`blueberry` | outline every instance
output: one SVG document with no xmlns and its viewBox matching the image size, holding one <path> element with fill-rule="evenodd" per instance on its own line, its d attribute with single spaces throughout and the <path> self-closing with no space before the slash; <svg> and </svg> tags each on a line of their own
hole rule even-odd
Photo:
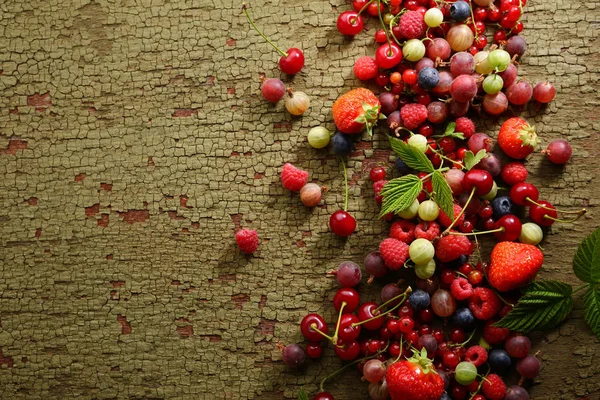
<svg viewBox="0 0 600 400">
<path fill-rule="evenodd" d="M 438 71 L 432 67 L 425 67 L 420 70 L 418 74 L 418 83 L 422 88 L 426 90 L 430 90 L 437 86 L 440 80 Z"/>
<path fill-rule="evenodd" d="M 470 309 L 466 307 L 457 309 L 455 313 L 452 317 L 452 322 L 459 327 L 463 327 L 468 328 L 474 323 L 475 319 Z"/>
<path fill-rule="evenodd" d="M 445 392 L 441 395 L 443 396 L 439 399 L 442 400 L 451 400 L 451 397 Z"/>
<path fill-rule="evenodd" d="M 395 162 L 395 167 L 398 171 L 402 173 L 406 173 L 409 171 L 409 167 L 403 162 L 401 158 L 398 157 Z"/>
<path fill-rule="evenodd" d="M 494 218 L 498 219 L 504 216 L 509 214 L 513 214 L 513 203 L 509 196 L 500 196 L 492 200 L 491 205 L 493 209 Z"/>
<path fill-rule="evenodd" d="M 429 307 L 430 303 L 430 297 L 428 293 L 422 290 L 415 290 L 410 294 L 409 298 L 409 302 L 411 306 L 415 310 L 421 310 Z"/>
<path fill-rule="evenodd" d="M 344 134 L 338 130 L 334 135 L 332 139 L 332 144 L 334 153 L 338 155 L 343 156 L 348 155 L 352 151 L 353 147 L 353 143 L 351 135 Z"/>
<path fill-rule="evenodd" d="M 489 352 L 488 357 L 488 362 L 492 370 L 492 371 L 496 372 L 501 375 L 505 373 L 510 369 L 511 365 L 511 359 L 507 352 L 501 349 L 494 349 Z"/>
<path fill-rule="evenodd" d="M 461 255 L 456 259 L 448 263 L 448 267 L 452 269 L 456 269 L 467 263 L 468 259 L 468 256 L 464 255 Z"/>
<path fill-rule="evenodd" d="M 468 3 L 464 1 L 455 1 L 450 8 L 450 15 L 453 20 L 460 22 L 465 21 L 470 15 L 470 7 Z"/>
</svg>

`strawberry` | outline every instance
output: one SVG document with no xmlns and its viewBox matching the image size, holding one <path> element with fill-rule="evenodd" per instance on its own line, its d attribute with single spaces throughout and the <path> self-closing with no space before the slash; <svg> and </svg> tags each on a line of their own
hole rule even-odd
<svg viewBox="0 0 600 400">
<path fill-rule="evenodd" d="M 361 132 L 365 127 L 371 136 L 372 130 L 378 119 L 386 118 L 380 112 L 381 105 L 379 100 L 372 91 L 364 88 L 358 88 L 350 91 L 339 97 L 333 105 L 332 112 L 335 125 L 342 132 L 348 134 L 356 134 Z"/>
<path fill-rule="evenodd" d="M 533 279 L 541 267 L 544 258 L 543 254 L 537 247 L 532 245 L 514 242 L 501 242 L 496 244 L 491 254 L 491 261 L 488 272 L 488 278 L 491 285 L 498 290 L 503 292 L 516 289 L 526 284 Z"/>
<path fill-rule="evenodd" d="M 538 138 L 533 127 L 528 124 L 525 120 L 517 117 L 513 117 L 504 122 L 500 130 L 497 140 L 499 145 L 506 155 L 512 158 L 519 159 L 523 159 L 533 152 L 534 149 L 538 142 Z"/>
<path fill-rule="evenodd" d="M 412 358 L 393 363 L 386 371 L 386 380 L 392 400 L 439 400 L 444 392 L 444 382 L 442 378 L 436 371 L 431 362 L 427 357 L 427 352 L 424 347 L 419 354 L 417 350 Z"/>
</svg>

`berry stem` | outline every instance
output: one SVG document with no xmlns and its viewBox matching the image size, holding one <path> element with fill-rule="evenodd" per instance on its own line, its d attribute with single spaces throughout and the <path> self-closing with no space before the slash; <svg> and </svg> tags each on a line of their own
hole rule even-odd
<svg viewBox="0 0 600 400">
<path fill-rule="evenodd" d="M 335 331 L 333 336 L 332 339 L 334 345 L 337 345 L 339 328 L 340 326 L 341 318 L 343 311 L 344 308 L 347 304 L 344 300 L 341 305 L 338 317 Z"/>
<path fill-rule="evenodd" d="M 393 51 L 391 49 L 391 44 L 388 31 L 387 32 L 386 26 L 383 20 L 381 12 L 381 0 L 377 0 L 378 13 L 378 17 L 381 25 L 385 33 L 388 46 L 388 50 L 387 54 L 388 56 L 392 56 L 393 55 Z"/>
<path fill-rule="evenodd" d="M 456 343 L 450 344 L 447 346 L 452 347 L 462 347 L 464 346 L 471 341 L 475 334 L 477 330 L 475 328 L 472 333 L 470 335 L 465 341 L 461 343 Z"/>
<path fill-rule="evenodd" d="M 405 292 L 401 294 L 390 299 L 382 304 L 376 309 L 377 311 L 381 309 L 390 303 L 391 303 L 400 298 L 403 298 L 401 302 L 399 303 L 402 303 L 407 295 L 408 295 L 408 293 L 412 292 L 412 288 L 409 286 L 405 291 Z"/>
<path fill-rule="evenodd" d="M 386 311 L 385 312 L 370 318 L 351 325 L 353 327 L 359 326 L 366 323 L 382 317 L 390 313 L 398 308 L 402 305 L 404 301 L 407 296 L 412 290 L 409 286 L 406 291 L 401 295 L 397 296 L 394 298 L 383 304 L 375 310 L 375 311 L 379 310 L 382 306 L 390 302 L 399 297 L 403 297 L 403 298 L 397 305 Z"/>
<path fill-rule="evenodd" d="M 469 233 L 455 232 L 448 232 L 449 235 L 466 236 L 475 236 L 483 234 L 494 233 L 498 232 L 502 232 L 506 229 L 504 227 L 500 227 L 492 230 L 484 231 L 473 232 Z"/>
<path fill-rule="evenodd" d="M 316 324 L 314 323 L 309 327 L 313 330 L 317 332 L 326 338 L 330 341 L 335 344 L 333 341 L 333 338 L 323 332 L 318 329 Z"/>
<path fill-rule="evenodd" d="M 552 217 L 546 214 L 542 217 L 545 219 L 549 219 L 556 222 L 567 223 L 572 223 L 576 221 L 584 215 L 585 213 L 585 209 L 583 209 L 584 212 L 580 213 L 578 216 L 573 219 L 569 220 L 564 220 Z"/>
<path fill-rule="evenodd" d="M 569 211 L 554 209 L 540 204 L 528 197 L 526 197 L 525 200 L 537 206 L 546 210 L 552 211 L 556 211 L 565 214 L 585 214 L 587 211 L 587 209 L 583 208 L 581 210 L 575 211 Z"/>
<path fill-rule="evenodd" d="M 348 186 L 347 171 L 344 159 L 341 156 L 340 159 L 342 165 L 344 177 L 345 187 L 345 198 L 343 211 L 347 211 L 348 201 Z"/>
<path fill-rule="evenodd" d="M 454 220 L 450 225 L 441 235 L 441 236 L 445 236 L 449 233 L 451 229 L 457 222 L 464 213 L 469 204 L 473 197 L 477 187 L 473 187 L 469 196 L 461 211 L 458 216 L 456 216 Z"/>
<path fill-rule="evenodd" d="M 242 7 L 247 18 L 253 29 L 279 53 L 284 57 L 285 57 L 289 55 L 278 47 L 259 30 L 253 21 L 248 11 L 248 4 L 244 2 L 243 4 L 242 2 Z"/>
<path fill-rule="evenodd" d="M 453 160 L 447 157 L 440 152 L 436 150 L 429 145 L 428 144 L 428 148 L 439 156 L 443 159 L 449 161 L 454 164 L 457 164 L 461 166 L 461 169 L 463 169 L 466 167 L 462 163 L 455 160 Z M 447 169 L 449 169 L 448 167 Z"/>
</svg>

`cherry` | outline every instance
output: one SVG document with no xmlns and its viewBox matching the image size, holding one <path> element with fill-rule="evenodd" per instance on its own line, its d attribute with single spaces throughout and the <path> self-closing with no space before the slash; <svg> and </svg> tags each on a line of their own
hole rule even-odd
<svg viewBox="0 0 600 400">
<path fill-rule="evenodd" d="M 379 8 L 377 2 L 373 2 L 368 5 L 367 12 L 372 16 L 378 16 L 380 12 L 382 15 L 385 11 L 384 4 L 382 3 L 379 4 Z"/>
<path fill-rule="evenodd" d="M 421 322 L 428 323 L 433 321 L 434 315 L 433 310 L 429 307 L 419 311 L 418 317 Z M 419 333 L 422 335 L 423 334 L 420 329 Z M 421 330 L 423 327 L 425 326 L 421 326 Z"/>
<path fill-rule="evenodd" d="M 370 171 L 370 175 L 369 173 L 370 178 L 373 182 L 377 182 L 385 179 L 386 175 L 386 169 L 381 166 L 374 166 Z"/>
<path fill-rule="evenodd" d="M 360 301 L 360 297 L 358 292 L 351 288 L 340 288 L 336 293 L 333 299 L 333 303 L 335 310 L 339 312 L 342 306 L 342 302 L 347 302 L 344 308 L 344 312 L 350 313 L 354 311 L 358 306 Z"/>
<path fill-rule="evenodd" d="M 510 199 L 516 204 L 522 206 L 529 205 L 528 202 L 534 204 L 538 200 L 539 196 L 539 192 L 537 188 L 532 184 L 524 182 L 520 182 L 513 185 L 509 193 Z"/>
<path fill-rule="evenodd" d="M 344 237 L 350 236 L 356 228 L 356 219 L 347 212 L 343 210 L 338 210 L 331 215 L 329 223 L 331 229 L 333 233 L 339 236 Z"/>
<path fill-rule="evenodd" d="M 315 395 L 312 400 L 335 400 L 332 394 L 331 394 L 327 392 L 320 392 Z"/>
<path fill-rule="evenodd" d="M 454 151 L 456 147 L 456 143 L 453 138 L 449 137 L 442 137 L 438 142 L 438 144 L 441 150 L 446 154 L 450 153 Z"/>
<path fill-rule="evenodd" d="M 384 72 L 381 72 L 376 76 L 375 81 L 378 87 L 384 87 L 388 85 L 390 81 L 390 78 L 388 74 Z"/>
<path fill-rule="evenodd" d="M 357 341 L 352 341 L 347 343 L 341 340 L 338 340 L 337 345 L 334 349 L 337 356 L 345 361 L 351 361 L 355 359 L 359 355 L 360 351 L 360 346 Z"/>
<path fill-rule="evenodd" d="M 400 317 L 402 317 L 407 316 L 412 318 L 414 314 L 414 309 L 409 305 L 404 304 L 398 311 L 399 318 Z"/>
<path fill-rule="evenodd" d="M 340 14 L 337 20 L 337 28 L 340 33 L 347 36 L 354 36 L 360 33 L 364 26 L 363 18 L 355 11 L 347 11 Z"/>
<path fill-rule="evenodd" d="M 450 340 L 455 343 L 461 343 L 465 341 L 466 339 L 466 335 L 463 329 L 459 328 L 456 328 L 450 331 Z"/>
<path fill-rule="evenodd" d="M 472 169 L 465 174 L 462 184 L 463 188 L 467 193 L 474 189 L 477 196 L 483 196 L 489 193 L 492 188 L 493 184 L 493 177 L 488 171 L 476 169 Z"/>
<path fill-rule="evenodd" d="M 361 325 L 352 325 L 359 322 L 359 320 L 354 314 L 348 313 L 342 315 L 340 319 L 340 323 L 338 335 L 339 339 L 349 342 L 357 339 L 361 331 Z"/>
<path fill-rule="evenodd" d="M 433 125 L 429 122 L 425 122 L 419 127 L 419 131 L 418 133 L 426 137 L 430 137 L 434 133 L 434 129 Z"/>
<path fill-rule="evenodd" d="M 301 322 L 300 326 L 301 332 L 306 339 L 313 342 L 319 342 L 325 338 L 326 338 L 323 334 L 328 335 L 328 326 L 323 317 L 318 314 L 312 313 L 305 316 Z"/>
<path fill-rule="evenodd" d="M 383 44 L 377 49 L 375 59 L 378 66 L 384 69 L 389 69 L 393 68 L 397 65 L 402 61 L 402 50 L 397 44 L 393 43 L 387 44 Z"/>
<path fill-rule="evenodd" d="M 529 211 L 529 216 L 531 220 L 541 226 L 551 226 L 555 221 L 558 215 L 556 210 L 554 206 L 550 203 L 544 200 L 538 200 L 536 205 L 534 204 L 530 206 Z"/>
<path fill-rule="evenodd" d="M 449 369 L 453 369 L 458 365 L 460 361 L 460 358 L 455 352 L 449 351 L 444 354 L 443 358 L 443 362 L 445 366 Z"/>
<path fill-rule="evenodd" d="M 492 217 L 493 213 L 493 209 L 490 204 L 485 204 L 480 208 L 478 213 L 480 217 L 486 219 Z"/>
<path fill-rule="evenodd" d="M 374 318 L 374 319 L 368 322 L 361 324 L 366 329 L 370 330 L 374 330 L 378 329 L 382 326 L 385 321 L 383 317 L 375 318 L 382 312 L 377 310 L 378 306 L 375 302 L 366 302 L 359 306 L 357 313 L 358 318 L 361 322 Z"/>
<path fill-rule="evenodd" d="M 387 41 L 387 37 L 385 31 L 382 29 L 378 29 L 375 34 L 375 42 L 378 43 L 384 43 Z"/>
<path fill-rule="evenodd" d="M 306 353 L 309 357 L 313 359 L 317 359 L 321 357 L 323 350 L 322 345 L 321 347 L 320 343 L 315 343 L 313 342 L 306 345 Z"/>
<path fill-rule="evenodd" d="M 470 233 L 473 231 L 474 227 L 474 223 L 469 220 L 464 220 L 459 226 L 459 230 L 463 233 Z"/>
<path fill-rule="evenodd" d="M 496 223 L 496 228 L 503 228 L 503 231 L 497 232 L 494 234 L 498 241 L 514 241 L 518 238 L 521 233 L 522 225 L 520 220 L 515 215 L 507 214 L 499 219 Z"/>
<path fill-rule="evenodd" d="M 355 11 L 360 12 L 363 8 L 369 4 L 369 0 L 354 0 L 353 3 L 353 7 Z"/>
</svg>

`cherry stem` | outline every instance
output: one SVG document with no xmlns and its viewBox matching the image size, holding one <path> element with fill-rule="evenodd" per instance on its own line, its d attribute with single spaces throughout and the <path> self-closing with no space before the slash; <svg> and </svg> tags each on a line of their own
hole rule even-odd
<svg viewBox="0 0 600 400">
<path fill-rule="evenodd" d="M 455 160 L 453 160 L 447 157 L 440 152 L 435 149 L 429 145 L 428 144 L 428 148 L 442 158 L 453 163 L 453 164 L 457 164 L 461 166 L 461 169 L 463 169 L 466 167 L 462 163 Z"/>
<path fill-rule="evenodd" d="M 259 30 L 253 21 L 248 11 L 248 6 L 246 2 L 242 3 L 242 7 L 247 18 L 253 29 L 279 53 L 284 57 L 288 57 L 288 54 L 282 50 L 278 47 Z"/>
<path fill-rule="evenodd" d="M 444 236 L 448 234 L 453 226 L 457 223 L 460 218 L 464 213 L 469 204 L 473 197 L 477 187 L 473 187 L 469 196 L 469 197 L 466 202 L 462 208 L 460 213 L 459 214 L 450 225 L 442 234 L 441 236 Z"/>
<path fill-rule="evenodd" d="M 569 220 L 564 220 L 555 218 L 550 216 L 546 214 L 542 217 L 545 219 L 549 219 L 553 221 L 564 223 L 572 223 L 576 221 L 580 218 L 586 213 L 584 212 L 582 213 L 580 213 L 576 218 Z"/>
<path fill-rule="evenodd" d="M 344 308 L 347 304 L 344 300 L 341 305 L 337 321 L 336 328 L 336 329 L 332 338 L 333 344 L 337 346 L 338 336 L 339 329 L 341 320 L 342 313 Z"/>
<path fill-rule="evenodd" d="M 311 329 L 317 332 L 329 340 L 333 343 L 336 344 L 333 342 L 333 338 L 323 332 L 318 329 L 316 323 L 312 323 L 310 327 Z"/>
<path fill-rule="evenodd" d="M 449 235 L 468 236 L 474 236 L 484 234 L 502 232 L 506 229 L 504 227 L 500 227 L 495 229 L 486 231 L 481 231 L 468 233 L 456 232 L 448 232 Z"/>
<path fill-rule="evenodd" d="M 376 309 L 377 311 L 389 304 L 402 297 L 405 297 L 408 293 L 412 292 L 412 288 L 410 287 L 408 287 L 405 291 L 405 292 L 401 294 L 390 299 L 382 304 Z"/>
<path fill-rule="evenodd" d="M 393 51 L 391 49 L 391 44 L 390 40 L 389 35 L 382 17 L 381 10 L 381 0 L 377 0 L 378 13 L 378 17 L 381 25 L 385 33 L 388 46 L 388 50 L 387 54 L 388 56 L 392 56 L 393 55 Z"/>
<path fill-rule="evenodd" d="M 383 306 L 395 300 L 400 297 L 402 297 L 398 304 L 383 313 L 362 321 L 355 323 L 351 324 L 352 327 L 360 326 L 361 325 L 374 320 L 382 317 L 390 313 L 400 307 L 403 303 L 407 296 L 412 290 L 409 286 L 404 293 L 389 300 L 377 308 L 375 311 L 379 310 Z"/>
<path fill-rule="evenodd" d="M 554 209 L 543 205 L 535 201 L 528 197 L 526 197 L 525 200 L 537 206 L 546 210 L 552 211 L 556 211 L 565 214 L 585 214 L 588 210 L 584 208 L 580 210 L 576 211 L 569 211 Z"/>
<path fill-rule="evenodd" d="M 462 343 L 457 343 L 447 345 L 450 347 L 462 347 L 464 346 L 471 341 L 475 334 L 477 330 L 475 328 L 473 331 L 467 339 Z"/>
<path fill-rule="evenodd" d="M 345 192 L 344 211 L 347 211 L 348 201 L 348 183 L 346 166 L 343 158 L 341 157 L 340 156 L 340 160 L 342 164 L 344 177 L 345 187 Z"/>
</svg>

